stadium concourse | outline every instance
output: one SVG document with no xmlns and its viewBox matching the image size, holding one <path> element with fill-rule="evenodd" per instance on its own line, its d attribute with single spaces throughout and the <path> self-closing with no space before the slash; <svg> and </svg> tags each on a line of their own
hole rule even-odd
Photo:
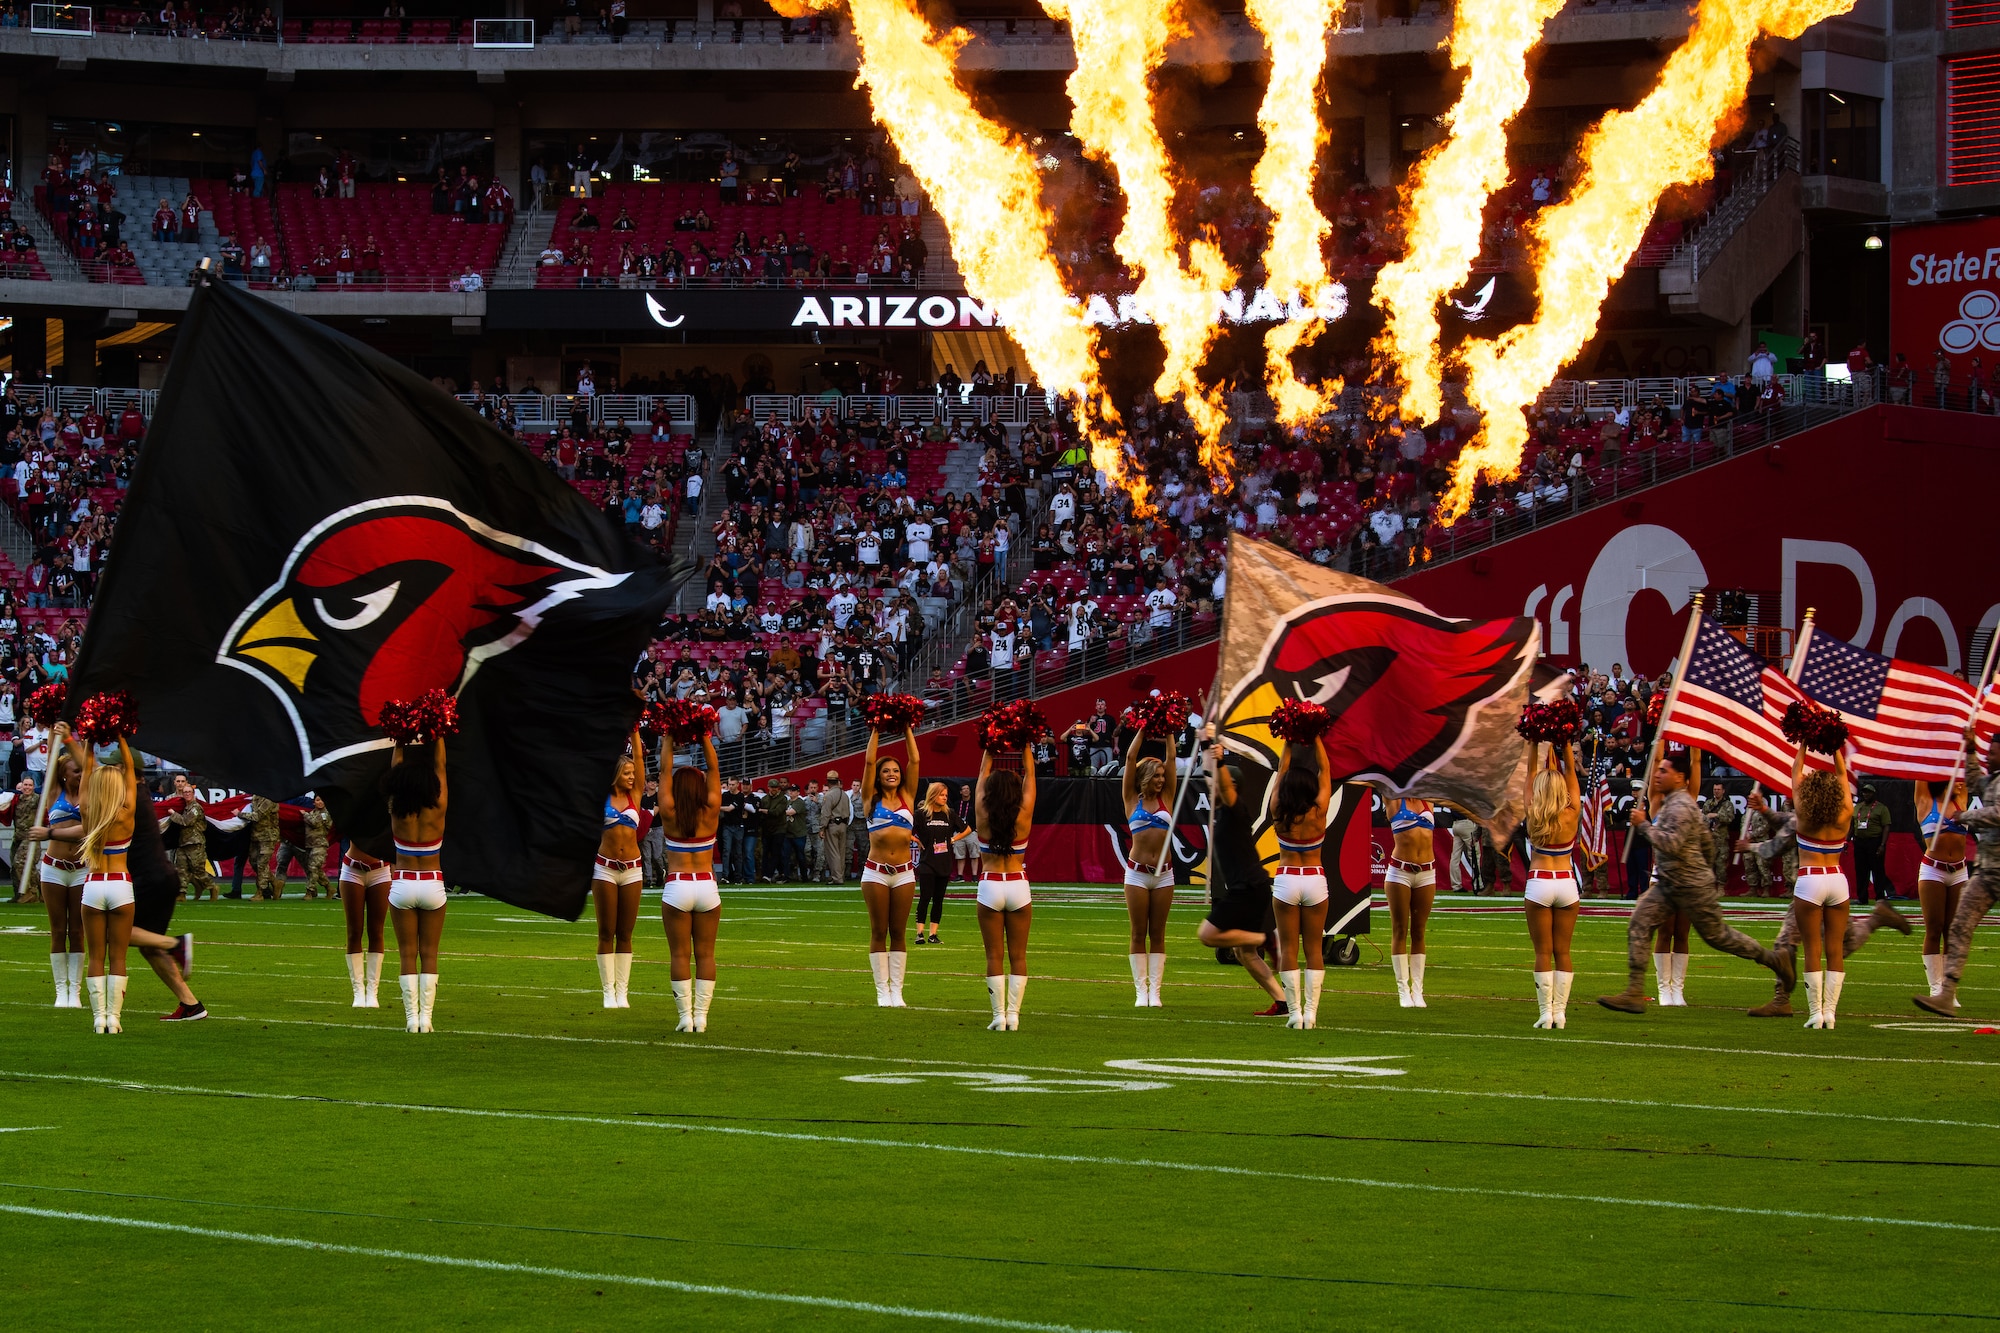
<svg viewBox="0 0 2000 1333">
<path fill-rule="evenodd" d="M 500 16 L 458 8 L 3 3 L 0 21 L 0 853 L 0 1205 L 11 1325 L 963 1327 L 1067 1333 L 1310 1327 L 1857 1327 L 1990 1320 L 2000 996 L 1989 910 L 2000 890 L 1996 601 L 1976 497 L 2000 492 L 1994 12 L 1667 0 L 1162 6 L 533 0 Z"/>
</svg>

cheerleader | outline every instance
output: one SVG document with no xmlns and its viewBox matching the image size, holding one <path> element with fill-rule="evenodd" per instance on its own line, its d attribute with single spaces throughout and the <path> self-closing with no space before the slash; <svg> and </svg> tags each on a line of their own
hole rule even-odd
<svg viewBox="0 0 2000 1333">
<path fill-rule="evenodd" d="M 385 951 L 384 925 L 388 916 L 391 868 L 387 862 L 350 842 L 342 857 L 339 875 L 340 894 L 346 930 L 345 957 L 352 987 L 352 1008 L 379 1008 L 379 985 Z"/>
<path fill-rule="evenodd" d="M 1943 782 L 1920 782 L 1914 785 L 1914 798 L 1925 849 L 1921 858 L 1917 887 L 1924 926 L 1922 960 L 1932 996 L 1937 996 L 1943 988 L 1946 938 L 1969 877 L 1967 866 L 1967 826 L 1960 820 L 1968 806 L 1968 786 L 1962 778 L 1951 784 L 1949 799 Z"/>
<path fill-rule="evenodd" d="M 381 787 L 388 803 L 395 854 L 387 903 L 399 949 L 399 976 L 408 1033 L 431 1033 L 438 979 L 438 955 L 448 899 L 440 864 L 448 800 L 444 739 L 436 738 L 397 744 Z"/>
<path fill-rule="evenodd" d="M 982 871 L 977 894 L 977 915 L 986 957 L 986 979 L 992 1014 L 989 1030 L 1017 1030 L 1026 980 L 1026 947 L 1032 916 L 1032 897 L 1023 865 L 1032 823 L 1036 789 L 1033 751 L 1023 748 L 1021 773 L 993 768 L 991 750 L 983 755 L 976 788 L 976 831 L 982 845 Z"/>
<path fill-rule="evenodd" d="M 84 835 L 79 805 L 82 770 L 66 749 L 52 748 L 51 759 L 53 789 L 42 822 L 28 831 L 27 841 L 46 843 L 38 865 L 41 890 L 50 925 L 50 962 L 57 995 L 53 1008 L 81 1008 L 86 951 L 81 906 L 87 870 L 78 847 Z M 56 724 L 64 736 L 68 734 L 66 724 Z"/>
<path fill-rule="evenodd" d="M 642 740 L 635 728 L 627 751 L 619 761 L 611 794 L 605 800 L 600 844 L 592 872 L 593 903 L 597 925 L 597 961 L 605 1009 L 627 1008 L 633 936 L 643 893 L 643 866 L 639 847 L 640 825 L 640 796 L 644 786 L 645 762 Z"/>
<path fill-rule="evenodd" d="M 1293 765 L 1300 747 L 1296 741 L 1286 741 L 1271 796 L 1270 819 L 1279 847 L 1279 866 L 1271 889 L 1279 942 L 1279 975 L 1288 1008 L 1287 1027 L 1309 1029 L 1316 1027 L 1317 1007 L 1325 974 L 1322 949 L 1329 894 L 1322 857 L 1327 811 L 1332 792 L 1330 766 L 1322 739 L 1314 737 L 1314 772 Z M 1295 969 L 1303 942 L 1303 974 Z"/>
<path fill-rule="evenodd" d="M 94 1032 L 122 1033 L 121 1014 L 128 984 L 127 957 L 135 913 L 135 894 L 126 861 L 135 822 L 136 770 L 129 747 L 121 735 L 118 742 L 120 759 L 117 768 L 97 765 L 93 749 L 72 739 L 67 724 L 57 722 L 53 738 L 66 745 L 82 778 L 82 820 L 81 855 L 88 867 L 80 907 L 89 957 L 87 979 L 92 1004 Z"/>
<path fill-rule="evenodd" d="M 1833 770 L 1806 770 L 1804 744 L 1795 749 L 1792 782 L 1799 866 L 1792 893 L 1805 955 L 1803 974 L 1810 1006 L 1809 1029 L 1833 1028 L 1844 977 L 1844 944 L 1849 914 L 1849 886 L 1840 861 L 1847 841 L 1853 809 L 1844 754 L 1836 750 Z"/>
<path fill-rule="evenodd" d="M 1566 1007 L 1574 975 L 1571 954 L 1571 943 L 1579 911 L 1580 896 L 1575 877 L 1573 855 L 1581 809 L 1581 799 L 1572 745 L 1550 745 L 1545 764 L 1537 741 L 1527 742 L 1528 787 L 1525 805 L 1529 847 L 1528 883 L 1524 894 L 1526 921 L 1534 952 L 1534 980 L 1539 1012 L 1535 1029 L 1565 1029 Z"/>
<path fill-rule="evenodd" d="M 1160 990 L 1166 958 L 1166 927 L 1174 896 L 1175 874 L 1167 848 L 1171 840 L 1175 799 L 1173 760 L 1138 755 L 1146 737 L 1143 728 L 1135 734 L 1124 759 L 1123 798 L 1130 843 L 1124 879 L 1124 894 L 1130 926 L 1128 956 L 1136 994 L 1135 1007 L 1161 1007 Z"/>
<path fill-rule="evenodd" d="M 1384 876 L 1384 889 L 1392 918 L 1392 961 L 1402 1007 L 1426 1007 L 1423 988 L 1426 959 L 1426 930 L 1435 895 L 1434 809 L 1429 801 L 1398 798 L 1385 789 L 1382 794 L 1393 838 L 1391 857 Z"/>
<path fill-rule="evenodd" d="M 907 765 L 890 756 L 878 757 L 880 732 L 871 727 L 861 779 L 861 807 L 867 811 L 868 849 L 860 881 L 870 926 L 870 966 L 880 1007 L 905 1007 L 902 988 L 908 962 L 906 932 L 915 894 L 916 878 L 913 862 L 919 749 L 913 728 L 905 730 Z"/>
<path fill-rule="evenodd" d="M 672 777 L 659 783 L 659 811 L 666 833 L 662 904 L 663 925 L 669 943 L 671 984 L 678 1012 L 677 1032 L 704 1032 L 716 982 L 715 950 L 721 904 L 713 867 L 715 841 L 720 822 L 722 791 L 719 760 L 711 734 L 701 739 L 705 769 L 672 766 L 670 738 L 662 738 L 659 760 L 660 772 Z"/>
<path fill-rule="evenodd" d="M 954 876 L 956 865 L 953 847 L 963 837 L 973 837 L 970 829 L 953 813 L 946 784 L 934 781 L 929 786 L 918 824 L 919 841 L 921 848 L 918 866 L 917 943 L 939 943 L 938 926 L 947 889 Z"/>
</svg>

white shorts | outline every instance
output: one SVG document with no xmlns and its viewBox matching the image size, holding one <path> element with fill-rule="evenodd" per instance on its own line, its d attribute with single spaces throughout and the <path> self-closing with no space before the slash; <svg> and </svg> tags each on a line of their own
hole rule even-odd
<svg viewBox="0 0 2000 1333">
<path fill-rule="evenodd" d="M 1411 864 L 1391 859 L 1384 873 L 1384 885 L 1400 884 L 1413 888 L 1434 887 L 1436 877 L 1434 865 L 1411 869 Z"/>
<path fill-rule="evenodd" d="M 599 855 L 595 860 L 591 876 L 592 882 L 607 882 L 619 887 L 643 883 L 642 860 L 618 861 Z"/>
<path fill-rule="evenodd" d="M 1573 873 L 1563 872 L 1531 871 L 1524 896 L 1524 901 L 1549 908 L 1576 906 L 1580 901 L 1580 895 Z"/>
<path fill-rule="evenodd" d="M 671 872 L 665 876 L 662 886 L 662 902 L 666 906 L 690 913 L 717 910 L 721 905 L 720 895 L 713 873 Z"/>
<path fill-rule="evenodd" d="M 1822 868 L 1814 867 L 1801 867 L 1793 888 L 1793 896 L 1807 903 L 1823 907 L 1839 906 L 1849 901 L 1849 885 L 1845 873 L 1835 868 L 1826 868 L 1827 873 L 1811 873 Z"/>
<path fill-rule="evenodd" d="M 1010 911 L 1023 909 L 1031 905 L 1032 899 L 1030 883 L 1024 873 L 1014 872 L 998 874 L 989 873 L 982 874 L 977 891 L 977 900 L 980 905 L 995 911 Z"/>
<path fill-rule="evenodd" d="M 1322 867 L 1284 867 L 1280 866 L 1273 880 L 1272 896 L 1275 901 L 1293 906 L 1315 906 L 1327 901 L 1329 894 L 1326 875 Z"/>
<path fill-rule="evenodd" d="M 869 860 L 865 862 L 859 881 L 864 884 L 871 883 L 885 885 L 891 888 L 916 885 L 916 878 L 913 865 L 909 863 L 894 865 Z"/>
<path fill-rule="evenodd" d="M 391 868 L 391 886 L 388 903 L 392 909 L 438 910 L 446 907 L 447 895 L 442 873 L 438 871 L 416 871 Z"/>
<path fill-rule="evenodd" d="M 1124 874 L 1124 886 L 1149 890 L 1160 889 L 1172 890 L 1175 886 L 1175 871 L 1171 865 L 1156 873 L 1129 863 Z"/>
<path fill-rule="evenodd" d="M 82 906 L 106 912 L 133 905 L 135 900 L 133 884 L 129 874 L 121 872 L 90 874 L 84 885 Z"/>
<path fill-rule="evenodd" d="M 58 861 L 44 854 L 39 861 L 39 873 L 41 882 L 71 888 L 83 886 L 89 873 L 85 862 Z"/>
<path fill-rule="evenodd" d="M 1917 879 L 1921 883 L 1937 883 L 1950 887 L 1963 887 L 1969 880 L 1968 864 L 1964 861 L 1954 864 L 1937 862 L 1928 857 L 1921 857 Z"/>
<path fill-rule="evenodd" d="M 344 883 L 352 883 L 366 887 L 375 887 L 390 882 L 392 867 L 386 863 L 373 866 L 368 866 L 343 856 L 338 878 Z"/>
</svg>

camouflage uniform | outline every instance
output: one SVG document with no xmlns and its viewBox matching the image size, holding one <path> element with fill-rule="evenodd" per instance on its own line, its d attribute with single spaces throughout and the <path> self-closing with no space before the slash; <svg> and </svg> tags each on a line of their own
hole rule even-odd
<svg viewBox="0 0 2000 1333">
<path fill-rule="evenodd" d="M 265 796 L 257 795 L 251 798 L 248 813 L 251 830 L 251 849 L 249 854 L 254 871 L 259 899 L 277 899 L 282 897 L 283 884 L 278 870 L 273 869 L 272 862 L 281 838 L 279 805 Z"/>
<path fill-rule="evenodd" d="M 1779 821 L 1772 815 L 1752 809 L 1745 820 L 1743 837 L 1754 845 L 1744 853 L 1742 865 L 1744 877 L 1752 895 L 1782 892 L 1783 885 L 1777 884 L 1769 863 L 1770 853 L 1764 850 L 1763 844 L 1776 842 L 1780 835 Z M 1786 848 L 1790 854 L 1795 844 L 1787 843 Z"/>
<path fill-rule="evenodd" d="M 316 808 L 308 808 L 302 817 L 307 843 L 307 877 L 306 898 L 315 899 L 323 889 L 330 899 L 335 895 L 326 877 L 325 866 L 328 854 L 332 824 L 330 812 Z"/>
<path fill-rule="evenodd" d="M 204 806 L 197 797 L 190 796 L 184 801 L 182 808 L 169 816 L 168 821 L 181 829 L 180 840 L 172 853 L 183 896 L 199 900 L 202 889 L 206 887 L 211 901 L 219 899 L 220 891 L 212 877 L 206 851 L 207 825 Z"/>
<path fill-rule="evenodd" d="M 1628 928 L 1629 994 L 1640 995 L 1655 930 L 1678 912 L 1686 912 L 1696 932 L 1712 947 L 1778 971 L 1778 955 L 1724 921 L 1718 907 L 1720 892 L 1713 876 L 1713 847 L 1706 820 L 1691 795 L 1683 789 L 1668 796 L 1655 816 L 1648 820 L 1641 804 L 1635 802 L 1629 822 L 1634 833 L 1648 839 L 1655 853 L 1656 879 L 1635 904 Z"/>
<path fill-rule="evenodd" d="M 1709 829 L 1713 845 L 1711 868 L 1718 888 L 1726 890 L 1738 815 L 1733 803 L 1726 796 L 1721 798 L 1709 797 L 1700 802 L 1700 809 Z"/>
<path fill-rule="evenodd" d="M 1976 841 L 1973 874 L 1965 886 L 1947 937 L 1944 987 L 1937 998 L 1945 1001 L 1948 1008 L 1956 1005 L 1955 994 L 1963 976 L 1976 926 L 2000 897 L 2000 770 L 1988 777 L 1976 755 L 1968 755 L 1967 771 L 1968 789 L 1982 792 L 1980 806 L 1956 816 Z"/>
<path fill-rule="evenodd" d="M 31 845 L 26 833 L 35 826 L 39 797 L 22 798 L 17 795 L 14 817 L 13 865 L 16 890 L 15 901 L 21 903 L 41 902 L 39 872 L 39 848 L 35 857 L 29 858 L 26 854 Z"/>
</svg>

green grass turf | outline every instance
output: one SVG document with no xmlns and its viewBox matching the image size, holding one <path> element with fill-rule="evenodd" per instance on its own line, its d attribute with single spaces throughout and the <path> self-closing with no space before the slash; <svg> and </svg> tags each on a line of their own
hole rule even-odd
<svg viewBox="0 0 2000 1333">
<path fill-rule="evenodd" d="M 1441 911 L 1433 923 L 1428 1010 L 1400 1010 L 1384 959 L 1330 972 L 1317 1032 L 1250 1017 L 1262 995 L 1193 943 L 1199 905 L 1177 906 L 1163 1010 L 1132 1008 L 1122 906 L 1110 892 L 1038 892 L 1022 1029 L 990 1034 L 971 903 L 949 903 L 943 945 L 912 950 L 907 1011 L 874 1007 L 861 905 L 853 888 L 835 892 L 725 891 L 719 988 L 706 1035 L 677 1035 L 656 906 L 642 922 L 629 1011 L 600 1009 L 590 923 L 558 923 L 476 898 L 451 901 L 435 1036 L 405 1035 L 393 975 L 375 1012 L 349 1008 L 337 905 L 290 900 L 182 906 L 175 925 L 198 935 L 194 983 L 216 1016 L 203 1024 L 161 1025 L 165 994 L 137 957 L 123 1037 L 94 1037 L 86 1011 L 53 1011 L 40 907 L 0 907 L 0 1128 L 0 1267 L 0 1309 L 12 1328 L 910 1328 L 942 1321 L 826 1303 L 851 1302 L 1069 1329 L 1686 1327 L 1827 1329 L 1973 1326 L 2000 1320 L 1990 1259 L 2000 1228 L 2000 1039 L 1920 1017 L 1908 1000 L 1923 978 L 1914 941 L 1884 931 L 1856 958 L 1835 1032 L 1741 1014 L 1769 995 L 1768 974 L 1696 944 L 1685 1009 L 1616 1016 L 1591 1001 L 1623 980 L 1623 921 L 1585 918 L 1569 1030 L 1538 1033 L 1520 915 Z M 1994 1009 L 1991 945 L 1975 954 L 1967 1013 Z M 1107 1067 L 1129 1060 L 1270 1062 L 1156 1073 Z M 1349 1076 L 1298 1062 L 1346 1056 L 1388 1073 Z M 19 1212 L 22 1208 L 160 1224 L 153 1231 Z M 503 1266 L 440 1267 L 420 1255 Z"/>
</svg>

